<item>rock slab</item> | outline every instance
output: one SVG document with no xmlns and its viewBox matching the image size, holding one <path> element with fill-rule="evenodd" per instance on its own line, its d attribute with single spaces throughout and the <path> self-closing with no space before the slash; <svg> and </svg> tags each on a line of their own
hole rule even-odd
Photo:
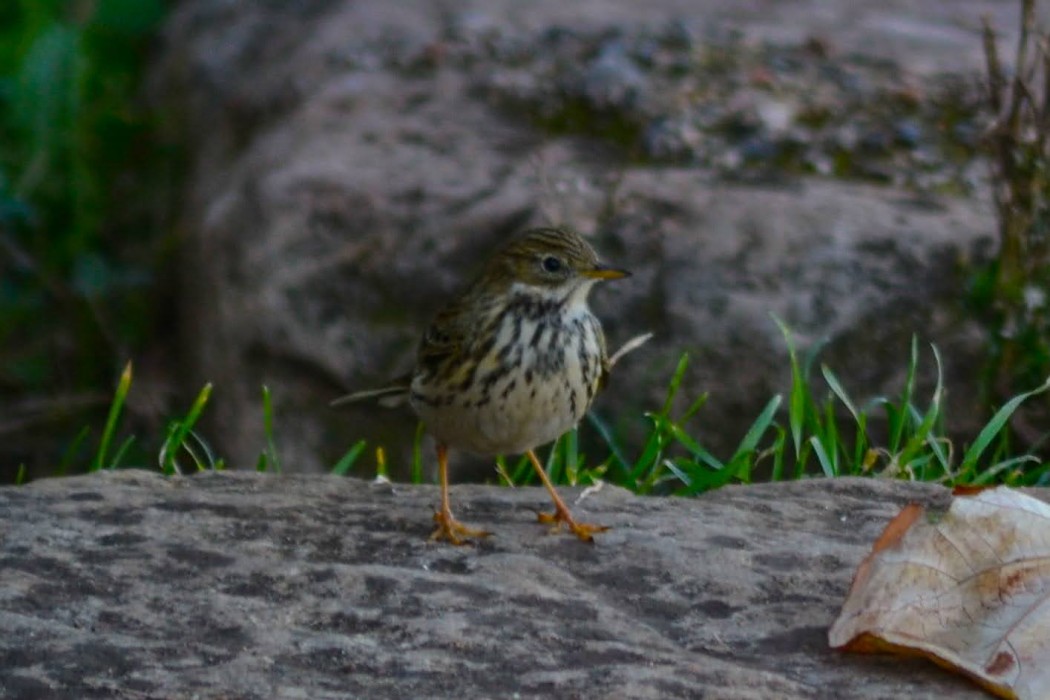
<svg viewBox="0 0 1050 700">
<path fill-rule="evenodd" d="M 437 489 L 341 478 L 222 473 L 170 479 L 142 471 L 124 471 L 0 488 L 0 698 L 410 698 L 414 697 L 741 698 L 985 698 L 964 680 L 925 662 L 835 653 L 825 637 L 847 591 L 853 572 L 889 519 L 908 501 L 946 502 L 949 493 L 939 486 L 860 479 L 821 480 L 727 488 L 696 499 L 641 498 L 608 486 L 575 506 L 580 517 L 613 526 L 593 547 L 546 531 L 533 514 L 549 505 L 541 489 L 455 486 L 453 502 L 462 520 L 497 533 L 480 545 L 457 548 L 428 541 Z"/>
</svg>

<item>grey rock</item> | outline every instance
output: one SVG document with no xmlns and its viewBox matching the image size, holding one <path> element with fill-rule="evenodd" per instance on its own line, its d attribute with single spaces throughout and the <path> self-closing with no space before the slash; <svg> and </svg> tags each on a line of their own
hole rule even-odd
<svg viewBox="0 0 1050 700">
<path fill-rule="evenodd" d="M 769 314 L 774 311 L 798 332 L 803 345 L 827 337 L 830 365 L 863 397 L 899 389 L 912 333 L 939 344 L 949 362 L 950 416 L 981 417 L 961 397 L 973 396 L 982 336 L 959 305 L 958 264 L 995 233 L 988 195 L 917 202 L 907 190 L 827 181 L 750 184 L 722 182 L 703 169 L 630 167 L 593 139 L 544 136 L 521 116 L 493 106 L 475 80 L 487 67 L 457 64 L 457 41 L 512 57 L 527 49 L 531 35 L 690 23 L 671 43 L 689 48 L 709 32 L 739 27 L 749 39 L 800 43 L 816 35 L 842 53 L 897 60 L 917 75 L 979 67 L 981 50 L 972 28 L 984 12 L 1009 33 L 1016 24 L 1014 4 L 979 0 L 921 3 L 887 2 L 861 9 L 854 2 L 647 2 L 409 2 L 318 0 L 306 3 L 188 0 L 174 6 L 153 78 L 153 93 L 180 127 L 191 151 L 180 276 L 182 384 L 189 392 L 207 380 L 216 382 L 206 434 L 233 465 L 251 465 L 264 443 L 260 385 L 270 386 L 276 406 L 277 443 L 287 463 L 312 472 L 330 467 L 353 440 L 364 436 L 388 447 L 410 444 L 415 421 L 403 414 L 329 412 L 326 402 L 347 390 L 373 386 L 410 368 L 417 334 L 438 305 L 500 240 L 529 224 L 566 221 L 591 236 L 608 258 L 636 270 L 633 281 L 594 295 L 613 345 L 647 329 L 658 333 L 650 346 L 618 367 L 612 391 L 596 408 L 629 437 L 643 410 L 654 408 L 682 351 L 696 358 L 682 395 L 711 391 L 702 437 L 717 455 L 731 449 L 772 394 L 787 387 L 786 351 Z M 592 65 L 590 88 L 604 95 L 634 91 L 639 78 L 634 59 L 611 50 Z M 642 138 L 657 150 L 675 153 L 700 148 L 705 138 L 692 127 L 658 122 Z"/>
<path fill-rule="evenodd" d="M 934 485 L 859 479 L 819 480 L 729 488 L 695 499 L 639 498 L 609 486 L 574 507 L 581 517 L 614 526 L 591 547 L 537 524 L 533 513 L 548 506 L 542 489 L 466 486 L 453 488 L 454 504 L 461 519 L 497 533 L 479 545 L 457 548 L 427 541 L 437 488 L 371 483 L 343 478 L 222 473 L 170 479 L 144 472 L 126 470 L 0 489 L 0 696 L 7 698 L 323 698 L 502 697 L 648 698 L 983 698 L 981 690 L 928 662 L 832 652 L 825 636 L 845 596 L 853 572 L 889 519 L 908 501 L 944 504 L 949 492 Z"/>
<path fill-rule="evenodd" d="M 644 79 L 641 73 L 621 42 L 612 40 L 602 47 L 598 56 L 587 66 L 583 77 L 582 90 L 589 102 L 599 108 L 636 102 L 639 98 L 639 94 L 644 88 Z"/>
</svg>

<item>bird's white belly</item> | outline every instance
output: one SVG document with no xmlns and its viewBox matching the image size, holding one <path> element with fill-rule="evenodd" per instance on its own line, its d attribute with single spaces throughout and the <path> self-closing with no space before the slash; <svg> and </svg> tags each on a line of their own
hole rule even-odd
<svg viewBox="0 0 1050 700">
<path fill-rule="evenodd" d="M 517 386 L 505 396 L 499 395 L 491 409 L 486 411 L 484 406 L 472 417 L 476 436 L 471 450 L 494 454 L 501 453 L 519 453 L 550 442 L 573 427 L 580 418 L 567 408 L 572 400 L 582 403 L 582 397 L 571 398 L 572 388 L 565 381 L 535 380 L 532 386 Z"/>
<path fill-rule="evenodd" d="M 517 340 L 511 353 L 500 361 L 497 350 L 512 341 L 510 326 L 490 355 L 483 360 L 475 379 L 473 391 L 461 391 L 445 405 L 416 404 L 415 408 L 434 437 L 454 447 L 484 455 L 515 454 L 549 443 L 576 425 L 586 412 L 598 388 L 602 370 L 597 320 L 589 314 L 578 319 L 568 318 L 557 324 L 526 324 L 516 334 Z M 502 374 L 491 370 L 508 362 L 519 369 Z"/>
</svg>

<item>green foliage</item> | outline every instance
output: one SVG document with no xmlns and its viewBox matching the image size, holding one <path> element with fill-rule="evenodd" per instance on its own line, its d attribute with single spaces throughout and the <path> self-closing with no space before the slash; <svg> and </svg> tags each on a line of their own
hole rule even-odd
<svg viewBox="0 0 1050 700">
<path fill-rule="evenodd" d="M 551 481 L 560 485 L 591 485 L 605 480 L 638 493 L 690 496 L 731 483 L 852 475 L 932 481 L 953 485 L 1004 483 L 1012 485 L 1050 485 L 1050 465 L 1029 456 L 1012 454 L 1007 425 L 1011 416 L 1025 401 L 1050 390 L 1050 380 L 1005 402 L 970 445 L 957 453 L 946 433 L 940 358 L 936 348 L 931 349 L 937 372 L 933 393 L 925 405 L 915 393 L 920 356 L 917 339 L 912 341 L 904 387 L 896 398 L 877 396 L 861 404 L 850 397 L 839 378 L 825 365 L 820 365 L 820 380 L 813 376 L 820 345 L 800 357 L 788 328 L 777 320 L 787 344 L 792 383 L 784 415 L 782 395 L 771 397 L 727 459 L 718 459 L 687 427 L 708 401 L 704 393 L 678 413 L 674 409 L 690 360 L 683 354 L 669 382 L 665 399 L 659 410 L 643 414 L 649 430 L 636 458 L 631 459 L 601 418 L 590 414 L 588 423 L 603 439 L 610 453 L 602 462 L 591 462 L 579 449 L 577 429 L 569 432 L 551 446 L 545 466 Z M 194 429 L 207 404 L 213 387 L 205 385 L 183 418 L 169 421 L 158 454 L 159 469 L 167 475 L 226 468 Z M 136 439 L 128 435 L 110 458 L 110 448 L 119 432 L 133 377 L 130 362 L 119 378 L 89 470 L 113 469 L 127 464 L 127 454 Z M 260 471 L 280 471 L 271 391 L 262 387 L 264 442 L 256 467 Z M 502 483 L 513 486 L 538 483 L 530 462 L 524 456 L 512 462 L 497 458 L 497 472 Z M 333 475 L 351 474 L 368 445 L 360 439 L 332 466 Z M 423 425 L 415 433 L 410 482 L 424 483 Z M 92 432 L 87 427 L 78 434 L 63 459 L 62 469 L 73 467 Z M 385 451 L 376 448 L 376 477 L 387 478 Z M 881 443 L 871 426 L 880 424 L 885 437 Z M 18 484 L 27 479 L 24 469 L 19 470 Z"/>
<path fill-rule="evenodd" d="M 107 177 L 120 174 L 148 122 L 133 103 L 146 44 L 162 15 L 161 0 L 101 0 L 94 2 L 22 0 L 6 11 L 0 30 L 0 70 L 4 76 L 5 116 L 2 126 L 5 146 L 4 169 L 12 193 L 32 208 L 44 232 L 63 232 L 53 243 L 45 260 L 50 264 L 71 266 L 86 251 L 97 249 L 108 198 L 113 195 Z"/>
<path fill-rule="evenodd" d="M 205 470 L 222 470 L 225 466 L 223 461 L 216 458 L 208 445 L 193 429 L 203 412 L 210 397 L 212 386 L 208 384 L 202 388 L 184 417 L 170 420 L 165 429 L 165 437 L 157 453 L 159 470 L 167 475 Z M 115 469 L 130 465 L 144 466 L 136 454 L 136 461 L 129 460 L 129 454 L 136 441 L 135 434 L 126 435 L 118 448 L 110 455 L 110 448 L 121 427 L 128 396 L 132 388 L 133 368 L 129 361 L 122 372 L 110 403 L 108 413 L 100 435 L 98 445 L 86 468 L 89 472 Z M 86 425 L 77 435 L 63 457 L 58 470 L 62 474 L 79 466 L 78 461 L 82 448 L 90 439 L 92 432 Z M 193 466 L 192 470 L 178 461 L 181 455 L 187 456 Z M 15 483 L 21 483 L 27 479 L 27 474 L 23 466 Z"/>
<path fill-rule="evenodd" d="M 637 457 L 630 459 L 607 425 L 592 412 L 587 421 L 610 449 L 606 460 L 592 464 L 578 451 L 577 430 L 572 430 L 552 445 L 546 463 L 547 474 L 556 485 L 589 485 L 605 480 L 640 494 L 695 495 L 727 484 L 814 477 L 869 476 L 940 482 L 949 485 L 980 485 L 999 482 L 1014 485 L 1050 485 L 1050 466 L 1029 455 L 1012 455 L 1008 427 L 1009 418 L 1024 402 L 1050 389 L 1050 380 L 1034 390 L 1017 395 L 1003 405 L 980 432 L 973 443 L 957 454 L 946 432 L 940 355 L 935 347 L 931 348 L 937 372 L 935 389 L 925 405 L 916 394 L 916 378 L 920 360 L 918 340 L 912 339 L 905 382 L 898 397 L 878 396 L 858 405 L 831 368 L 820 364 L 820 380 L 813 375 L 820 347 L 819 343 L 800 357 L 788 328 L 777 319 L 787 345 L 792 381 L 784 416 L 782 395 L 771 397 L 726 461 L 715 456 L 691 433 L 687 423 L 706 405 L 707 394 L 700 395 L 678 415 L 672 411 L 688 367 L 688 355 L 682 356 L 670 380 L 664 402 L 658 411 L 644 414 L 649 430 Z M 517 486 L 539 483 L 530 462 L 524 456 L 511 462 L 500 456 L 496 467 L 501 483 Z M 412 483 L 423 483 L 419 457 L 422 432 L 417 430 Z M 881 443 L 873 427 L 877 425 L 886 436 Z"/>
<path fill-rule="evenodd" d="M 145 55 L 165 8 L 162 0 L 7 0 L 0 10 L 0 399 L 18 415 L 18 399 L 38 405 L 42 396 L 60 397 L 46 410 L 18 416 L 24 421 L 44 425 L 41 433 L 84 417 L 83 409 L 99 408 L 99 401 L 85 400 L 110 382 L 114 356 L 126 356 L 148 338 L 156 308 L 148 293 L 160 240 L 153 195 L 165 160 L 155 140 L 153 121 L 136 99 Z"/>
</svg>

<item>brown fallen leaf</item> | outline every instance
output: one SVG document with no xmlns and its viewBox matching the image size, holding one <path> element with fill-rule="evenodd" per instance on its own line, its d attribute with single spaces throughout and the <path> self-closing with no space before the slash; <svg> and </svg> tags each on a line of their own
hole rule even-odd
<svg viewBox="0 0 1050 700">
<path fill-rule="evenodd" d="M 844 608 L 828 633 L 832 648 L 861 652 L 889 652 L 929 658 L 943 666 L 964 673 L 997 696 L 1022 700 L 1047 700 L 1050 696 L 1050 506 L 1005 486 L 955 498 L 947 512 L 932 512 L 917 504 L 906 506 L 889 524 L 855 574 Z"/>
</svg>

